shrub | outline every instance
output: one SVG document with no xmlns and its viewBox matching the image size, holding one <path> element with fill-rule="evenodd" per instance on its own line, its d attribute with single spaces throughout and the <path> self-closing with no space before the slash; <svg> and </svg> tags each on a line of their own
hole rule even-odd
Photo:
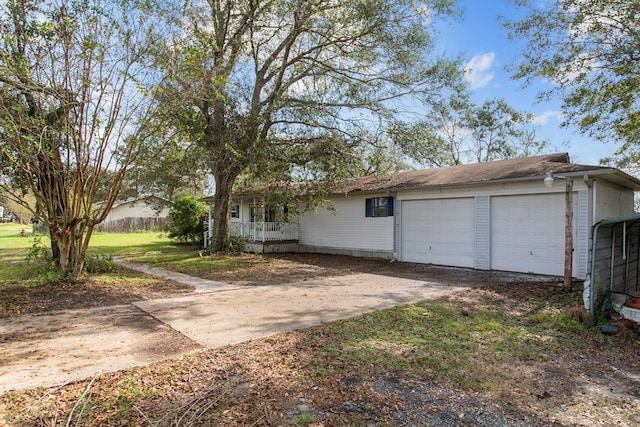
<svg viewBox="0 0 640 427">
<path fill-rule="evenodd" d="M 115 269 L 115 265 L 113 262 L 113 257 L 110 255 L 103 256 L 99 255 L 94 256 L 87 256 L 85 260 L 84 267 L 84 271 L 88 273 L 104 273 L 112 271 Z"/>
<path fill-rule="evenodd" d="M 167 224 L 168 237 L 179 241 L 188 242 L 198 242 L 202 241 L 204 229 L 204 222 L 207 217 L 207 205 L 203 202 L 199 201 L 195 196 L 187 195 L 176 199 L 172 204 L 168 216 L 168 226 Z"/>
</svg>

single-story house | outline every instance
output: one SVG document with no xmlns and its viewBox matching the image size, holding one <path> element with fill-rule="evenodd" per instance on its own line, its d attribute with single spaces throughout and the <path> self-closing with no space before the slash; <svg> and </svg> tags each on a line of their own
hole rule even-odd
<svg viewBox="0 0 640 427">
<path fill-rule="evenodd" d="M 337 184 L 326 205 L 288 217 L 286 207 L 269 205 L 271 189 L 240 191 L 235 194 L 232 215 L 232 232 L 244 236 L 255 252 L 292 251 L 342 254 L 388 258 L 405 262 L 561 276 L 565 275 L 567 231 L 572 241 L 571 277 L 584 280 L 588 274 L 592 226 L 605 218 L 632 213 L 634 209 L 634 192 L 640 190 L 640 180 L 614 168 L 572 164 L 567 153 L 554 154 L 406 172 L 383 177 L 369 176 Z"/>
<path fill-rule="evenodd" d="M 117 201 L 114 205 L 104 221 L 96 226 L 96 231 L 117 232 L 146 231 L 155 229 L 160 230 L 165 228 L 169 211 L 170 202 L 161 198 L 154 196 L 144 196 L 146 197 L 133 198 L 122 201 Z M 100 209 L 100 205 L 96 205 L 96 209 Z"/>
<path fill-rule="evenodd" d="M 147 196 L 145 197 L 128 199 L 123 201 L 118 201 L 114 204 L 105 221 L 106 222 L 114 221 L 126 218 L 167 218 L 169 210 L 169 202 L 156 196 Z"/>
</svg>

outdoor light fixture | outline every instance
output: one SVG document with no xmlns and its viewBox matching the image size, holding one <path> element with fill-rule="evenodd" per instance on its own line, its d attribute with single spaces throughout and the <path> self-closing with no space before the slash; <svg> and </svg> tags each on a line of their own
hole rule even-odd
<svg viewBox="0 0 640 427">
<path fill-rule="evenodd" d="M 554 178 L 553 174 L 550 172 L 548 172 L 545 177 L 544 179 L 544 183 L 545 187 L 550 188 L 552 187 L 555 179 Z"/>
</svg>

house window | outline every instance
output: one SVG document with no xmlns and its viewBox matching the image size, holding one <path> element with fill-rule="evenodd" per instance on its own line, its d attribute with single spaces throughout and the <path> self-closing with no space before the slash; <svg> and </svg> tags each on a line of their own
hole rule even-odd
<svg viewBox="0 0 640 427">
<path fill-rule="evenodd" d="M 240 218 L 240 206 L 236 204 L 231 207 L 231 218 Z"/>
<path fill-rule="evenodd" d="M 378 197 L 374 198 L 367 198 L 365 201 L 366 217 L 385 217 L 394 215 L 394 208 L 393 197 Z"/>
</svg>

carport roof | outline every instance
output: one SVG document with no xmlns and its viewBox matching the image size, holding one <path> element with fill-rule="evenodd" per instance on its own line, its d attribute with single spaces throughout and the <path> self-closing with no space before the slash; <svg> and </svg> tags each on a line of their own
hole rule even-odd
<svg viewBox="0 0 640 427">
<path fill-rule="evenodd" d="M 331 185 L 330 192 L 334 194 L 345 194 L 357 192 L 371 193 L 376 192 L 478 184 L 493 182 L 507 182 L 540 180 L 541 186 L 546 173 L 570 177 L 581 178 L 585 175 L 592 177 L 597 176 L 634 191 L 640 191 L 640 180 L 614 168 L 599 166 L 572 164 L 567 153 L 554 154 L 526 157 L 496 161 L 404 172 L 386 176 L 369 176 L 342 181 Z M 268 186 L 237 191 L 233 196 L 237 198 L 250 197 L 262 194 L 275 194 L 291 190 L 301 195 L 314 193 L 314 185 L 285 183 L 274 184 Z"/>
<path fill-rule="evenodd" d="M 635 212 L 635 213 L 626 214 L 624 215 L 606 218 L 599 221 L 599 224 L 604 225 L 615 224 L 625 222 L 640 220 L 640 213 Z"/>
</svg>

